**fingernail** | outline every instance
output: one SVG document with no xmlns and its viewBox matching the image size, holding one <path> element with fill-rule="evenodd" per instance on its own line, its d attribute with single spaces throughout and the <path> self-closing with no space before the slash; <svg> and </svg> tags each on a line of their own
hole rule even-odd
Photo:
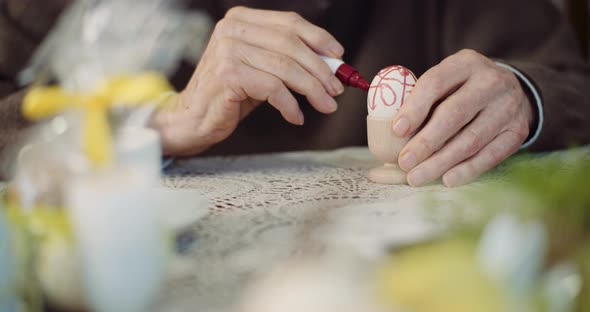
<svg viewBox="0 0 590 312">
<path fill-rule="evenodd" d="M 334 91 L 334 95 L 339 95 L 343 93 L 344 89 L 344 87 L 342 83 L 334 76 L 330 79 L 330 85 L 333 91 Z"/>
<path fill-rule="evenodd" d="M 332 113 L 336 111 L 338 107 L 338 105 L 334 98 L 327 94 L 326 95 L 325 105 L 327 113 Z"/>
<path fill-rule="evenodd" d="M 426 172 L 423 170 L 414 170 L 409 173 L 407 177 L 408 184 L 412 186 L 419 186 L 423 185 L 427 182 L 426 179 L 427 179 Z"/>
<path fill-rule="evenodd" d="M 402 117 L 398 119 L 398 121 L 394 124 L 393 129 L 394 133 L 398 136 L 402 137 L 406 135 L 409 130 L 410 126 L 408 119 L 404 117 Z"/>
<path fill-rule="evenodd" d="M 332 43 L 329 48 L 329 50 L 333 55 L 337 57 L 341 57 L 344 53 L 344 48 L 338 43 Z"/>
<path fill-rule="evenodd" d="M 399 161 L 399 165 L 403 170 L 408 171 L 415 167 L 417 165 L 417 161 L 415 155 L 411 152 L 405 152 L 407 153 L 403 154 Z"/>
<path fill-rule="evenodd" d="M 298 117 L 298 123 L 301 127 L 304 123 L 304 116 L 302 112 L 300 111 L 299 110 Z"/>
</svg>

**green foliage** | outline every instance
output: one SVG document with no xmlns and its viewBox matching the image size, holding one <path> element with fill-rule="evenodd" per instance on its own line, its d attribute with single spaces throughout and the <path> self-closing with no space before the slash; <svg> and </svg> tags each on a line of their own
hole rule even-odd
<svg viewBox="0 0 590 312">
<path fill-rule="evenodd" d="M 504 186 L 513 188 L 527 196 L 535 199 L 536 204 L 535 213 L 547 221 L 555 218 L 589 226 L 588 222 L 590 211 L 590 152 L 586 149 L 576 149 L 567 152 L 542 156 L 532 156 L 528 155 L 516 157 L 492 174 L 504 176 L 507 182 Z M 528 209 L 533 207 L 523 207 Z"/>
<path fill-rule="evenodd" d="M 466 191 L 465 195 L 469 206 L 476 206 L 480 217 L 475 226 L 479 227 L 486 224 L 492 217 L 502 212 L 509 212 L 525 219 L 533 219 L 542 220 L 546 225 L 552 238 L 558 240 L 579 238 L 587 235 L 590 228 L 590 149 L 585 148 L 544 155 L 528 154 L 514 157 L 503 165 L 485 176 L 479 186 Z"/>
</svg>

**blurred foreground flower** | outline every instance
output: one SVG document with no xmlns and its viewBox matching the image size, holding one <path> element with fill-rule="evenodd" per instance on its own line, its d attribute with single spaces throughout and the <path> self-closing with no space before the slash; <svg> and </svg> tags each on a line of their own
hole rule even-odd
<svg viewBox="0 0 590 312">
<path fill-rule="evenodd" d="M 16 275 L 17 271 L 12 253 L 11 229 L 10 228 L 2 213 L 0 213 L 0 311 L 15 311 L 19 310 L 21 306 L 21 302 L 18 296 L 17 290 L 15 286 L 16 284 Z M 3 203 L 0 200 L 0 211 L 4 210 Z"/>
<path fill-rule="evenodd" d="M 433 241 L 393 251 L 391 257 L 384 262 L 377 274 L 378 293 L 384 302 L 399 311 L 421 312 L 492 311 L 542 311 L 569 312 L 590 310 L 590 185 L 590 157 L 587 149 L 578 149 L 567 152 L 540 157 L 527 156 L 516 158 L 487 177 L 487 182 L 474 189 L 467 189 L 463 200 L 456 204 L 457 217 L 454 225 L 446 236 Z M 465 219 L 464 214 L 476 211 Z"/>
<path fill-rule="evenodd" d="M 443 241 L 430 243 L 419 246 L 410 247 L 392 257 L 378 272 L 378 292 L 385 302 L 401 311 L 424 312 L 442 311 L 440 312 L 508 311 L 505 297 L 502 293 L 500 285 L 494 282 L 478 265 L 476 257 L 476 244 L 473 240 L 456 238 Z"/>
</svg>

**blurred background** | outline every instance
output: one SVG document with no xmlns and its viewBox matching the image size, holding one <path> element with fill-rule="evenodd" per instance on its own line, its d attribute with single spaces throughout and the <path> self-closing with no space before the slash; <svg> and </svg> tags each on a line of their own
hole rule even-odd
<svg viewBox="0 0 590 312">
<path fill-rule="evenodd" d="M 589 59 L 590 41 L 589 39 L 590 35 L 590 0 L 552 0 L 556 6 L 557 6 L 568 16 L 575 28 L 576 32 L 584 50 L 587 59 Z"/>
</svg>

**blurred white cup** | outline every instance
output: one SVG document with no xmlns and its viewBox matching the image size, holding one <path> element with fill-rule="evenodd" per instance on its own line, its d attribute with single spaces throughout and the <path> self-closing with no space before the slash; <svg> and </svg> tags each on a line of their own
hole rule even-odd
<svg viewBox="0 0 590 312">
<path fill-rule="evenodd" d="M 150 177 L 154 183 L 158 181 L 161 169 L 161 150 L 159 134 L 155 130 L 144 127 L 124 127 L 117 132 L 114 145 L 115 149 L 115 156 L 117 165 L 121 167 L 138 169 Z"/>
<path fill-rule="evenodd" d="M 79 245 L 82 271 L 86 295 L 92 311 L 123 311 L 127 312 L 146 311 L 157 296 L 163 279 L 168 246 L 164 227 L 161 223 L 161 211 L 158 203 L 152 194 L 153 188 L 153 172 L 144 170 L 140 167 L 121 167 L 84 176 L 73 177 L 67 195 L 67 203 L 75 236 Z M 142 159 L 137 155 L 133 160 Z M 144 156 L 149 154 L 140 153 Z"/>
</svg>

